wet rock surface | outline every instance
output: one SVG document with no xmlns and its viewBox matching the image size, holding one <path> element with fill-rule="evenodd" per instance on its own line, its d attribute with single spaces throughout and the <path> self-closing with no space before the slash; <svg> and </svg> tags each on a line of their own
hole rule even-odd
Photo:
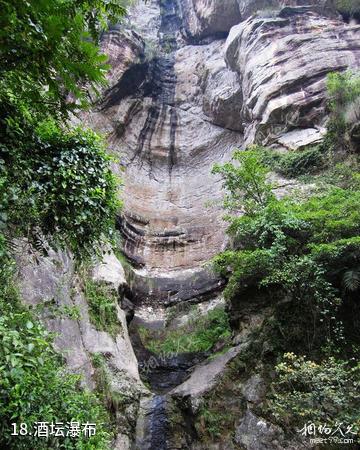
<svg viewBox="0 0 360 450">
<path fill-rule="evenodd" d="M 206 298 L 221 290 L 224 284 L 223 280 L 209 268 L 200 268 L 196 269 L 189 269 L 165 272 L 159 271 L 149 271 L 145 269 L 134 269 L 131 275 L 131 285 L 133 294 L 138 304 L 149 304 L 160 303 L 166 306 L 170 306 L 179 303 L 196 298 Z"/>
<path fill-rule="evenodd" d="M 139 327 L 150 329 L 164 330 L 165 316 L 160 315 L 158 320 L 151 319 L 149 322 L 145 316 L 141 319 L 136 315 L 130 327 L 130 334 L 134 350 L 138 361 L 140 374 L 143 380 L 150 385 L 152 391 L 158 394 L 164 394 L 170 392 L 170 390 L 181 384 L 184 380 L 188 378 L 196 366 L 209 356 L 209 353 L 203 352 L 184 352 L 179 349 L 178 351 L 153 353 L 145 347 L 140 336 Z M 152 313 L 156 316 L 156 308 Z"/>
<path fill-rule="evenodd" d="M 153 396 L 142 400 L 140 407 L 141 414 L 140 412 L 137 428 L 137 435 L 135 445 L 135 449 L 148 450 L 158 449 L 161 450 L 168 450 L 169 427 L 168 429 L 169 421 L 167 415 L 167 401 L 165 396 L 157 395 Z"/>
<path fill-rule="evenodd" d="M 237 75 L 228 73 L 221 52 L 223 39 L 203 46 L 187 46 L 180 36 L 183 24 L 180 9 L 176 7 L 176 2 L 151 1 L 146 4 L 138 2 L 142 12 L 139 34 L 145 42 L 145 55 L 154 43 L 156 53 L 139 63 L 139 57 L 107 92 L 103 103 L 86 118 L 87 123 L 97 129 L 109 133 L 109 143 L 115 155 L 121 155 L 121 162 L 126 169 L 123 175 L 125 184 L 124 197 L 125 209 L 119 222 L 119 227 L 124 237 L 124 251 L 131 261 L 147 270 L 149 283 L 143 283 L 141 275 L 133 275 L 139 282 L 138 290 L 141 297 L 152 292 L 148 285 L 156 278 L 157 291 L 154 296 L 166 297 L 173 292 L 179 291 L 179 300 L 204 292 L 213 290 L 217 282 L 205 275 L 196 276 L 194 281 L 186 282 L 194 292 L 180 293 L 186 288 L 179 286 L 179 279 L 186 278 L 188 270 L 196 270 L 225 246 L 224 227 L 216 200 L 220 199 L 221 185 L 218 178 L 210 174 L 214 162 L 227 160 L 233 148 L 242 145 L 242 136 L 229 128 L 238 129 L 237 119 L 232 119 L 230 113 L 232 99 L 228 100 L 227 87 L 224 79 L 236 79 Z M 219 74 L 218 78 L 219 100 L 205 86 L 205 79 L 216 67 Z M 151 37 L 143 26 L 146 16 L 153 26 Z M 154 11 L 158 8 L 158 21 L 154 21 Z M 217 102 L 222 113 L 217 112 Z M 108 45 L 109 51 L 117 52 Z"/>
</svg>

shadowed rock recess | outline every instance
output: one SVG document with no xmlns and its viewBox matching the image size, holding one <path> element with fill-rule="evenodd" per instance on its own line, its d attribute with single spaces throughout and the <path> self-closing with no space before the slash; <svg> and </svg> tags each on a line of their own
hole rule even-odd
<svg viewBox="0 0 360 450">
<path fill-rule="evenodd" d="M 132 421 L 132 434 L 126 433 L 127 444 L 119 443 L 117 449 L 227 449 L 270 450 L 311 448 L 301 442 L 287 442 L 282 429 L 256 416 L 256 405 L 264 395 L 261 378 L 256 375 L 233 386 L 224 385 L 225 404 L 234 416 L 231 442 L 211 445 L 198 440 L 198 431 L 204 424 L 194 425 L 194 418 L 204 407 L 219 380 L 239 354 L 247 349 L 249 335 L 263 323 L 268 314 L 267 306 L 254 300 L 242 303 L 239 315 L 243 328 L 230 349 L 224 344 L 212 359 L 206 351 L 192 353 L 179 349 L 173 353 L 159 355 L 145 347 L 143 339 L 154 331 L 163 331 L 170 324 L 169 311 L 184 304 L 195 308 L 213 301 L 221 303 L 220 293 L 223 282 L 207 265 L 211 258 L 226 248 L 227 241 L 221 207 L 222 183 L 211 171 L 214 164 L 228 162 L 234 149 L 257 143 L 283 150 L 296 150 L 322 141 L 328 118 L 326 103 L 326 77 L 329 72 L 360 67 L 360 25 L 346 23 L 327 0 L 140 0 L 131 8 L 128 19 L 102 36 L 102 48 L 110 61 L 109 85 L 91 111 L 82 117 L 83 123 L 107 135 L 110 150 L 116 158 L 112 169 L 124 179 L 123 201 L 125 206 L 117 222 L 122 238 L 122 250 L 131 264 L 126 264 L 127 287 L 123 289 L 135 306 L 125 298 L 124 303 L 132 320 L 130 335 L 142 377 L 150 386 L 152 393 L 148 392 L 134 374 L 138 387 L 136 432 Z M 180 318 L 185 322 L 191 315 L 187 309 Z"/>
</svg>

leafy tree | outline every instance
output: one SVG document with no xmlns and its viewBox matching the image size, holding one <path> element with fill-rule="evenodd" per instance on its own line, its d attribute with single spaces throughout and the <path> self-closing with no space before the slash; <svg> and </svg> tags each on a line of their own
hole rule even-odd
<svg viewBox="0 0 360 450">
<path fill-rule="evenodd" d="M 12 109 L 38 118 L 50 115 L 54 117 L 67 117 L 68 113 L 86 105 L 90 90 L 95 92 L 97 87 L 105 83 L 106 63 L 106 56 L 101 54 L 96 44 L 101 33 L 107 26 L 109 21 L 117 21 L 124 15 L 126 2 L 122 0 L 113 1 L 95 0 L 10 0 L 0 0 L 1 13 L 0 22 L 0 57 L 2 62 L 0 72 L 0 119 L 4 120 L 13 114 Z"/>
<path fill-rule="evenodd" d="M 215 164 L 213 170 L 213 174 L 220 173 L 223 179 L 223 185 L 230 194 L 225 199 L 224 205 L 226 209 L 233 210 L 243 210 L 248 214 L 253 214 L 259 209 L 265 206 L 273 197 L 270 184 L 266 182 L 266 176 L 268 172 L 265 166 L 261 165 L 257 153 L 250 150 L 246 153 L 240 150 L 236 150 L 233 155 L 233 160 L 235 164 L 230 162 L 223 165 Z"/>
<path fill-rule="evenodd" d="M 272 415 L 281 425 L 292 426 L 304 425 L 308 422 L 325 425 L 336 428 L 341 422 L 345 427 L 349 425 L 353 426 L 352 432 L 356 434 L 360 429 L 359 413 L 360 397 L 360 365 L 351 366 L 348 362 L 330 357 L 319 363 L 307 359 L 288 352 L 276 367 L 278 377 L 272 385 L 272 391 L 269 404 Z M 347 438 L 356 438 L 352 433 Z"/>
<path fill-rule="evenodd" d="M 13 262 L 6 250 L 8 239 L 16 232 L 29 237 L 34 233 L 52 234 L 55 242 L 67 245 L 80 257 L 84 250 L 93 250 L 99 240 L 110 235 L 118 205 L 116 180 L 110 170 L 110 160 L 99 137 L 92 132 L 80 130 L 70 130 L 65 124 L 71 113 L 85 107 L 90 95 L 105 83 L 106 59 L 97 46 L 99 37 L 110 21 L 117 21 L 125 13 L 123 0 L 0 0 L 0 55 L 2 63 L 0 70 L 0 347 L 0 448 L 36 449 L 60 448 L 90 450 L 103 450 L 108 449 L 111 430 L 109 417 L 96 395 L 81 389 L 79 377 L 67 373 L 63 362 L 53 349 L 52 338 L 21 303 L 13 281 Z M 97 422 L 97 434 L 90 438 L 71 439 L 67 437 L 46 440 L 22 436 L 11 436 L 11 422 L 25 422 L 30 429 L 36 421 L 59 422 Z"/>
<path fill-rule="evenodd" d="M 118 183 L 110 168 L 111 158 L 106 155 L 102 141 L 94 132 L 77 129 L 65 133 L 51 122 L 44 123 L 34 132 L 30 128 L 26 144 L 19 141 L 14 145 L 11 138 L 6 144 L 6 163 L 9 168 L 7 181 L 13 193 L 8 202 L 8 219 L 19 233 L 32 235 L 33 230 L 40 230 L 46 235 L 52 235 L 57 243 L 65 244 L 77 254 L 83 249 L 91 250 L 97 241 L 111 237 L 116 213 L 120 206 L 117 189 Z"/>
<path fill-rule="evenodd" d="M 7 255 L 4 236 L 0 233 L 0 412 L 0 448 L 31 449 L 35 448 L 39 450 L 53 448 L 100 450 L 108 449 L 112 431 L 110 418 L 96 395 L 80 388 L 80 377 L 67 373 L 63 362 L 52 346 L 52 337 L 20 302 L 18 294 L 13 282 L 13 262 Z M 33 431 L 34 422 L 44 421 L 51 423 L 77 421 L 81 423 L 89 422 L 97 424 L 97 434 L 89 439 L 81 435 L 78 440 L 67 437 L 37 438 L 33 436 L 12 436 L 11 423 L 26 423 L 29 431 Z"/>
<path fill-rule="evenodd" d="M 17 227 L 20 233 L 32 234 L 33 230 L 40 230 L 46 234 L 55 234 L 58 242 L 65 243 L 76 252 L 85 247 L 91 248 L 96 240 L 109 235 L 118 206 L 116 181 L 110 170 L 110 162 L 99 139 L 94 133 L 80 130 L 69 131 L 63 123 L 70 113 L 85 107 L 90 93 L 105 83 L 106 57 L 100 53 L 97 43 L 100 35 L 110 22 L 119 20 L 125 12 L 126 0 L 62 0 L 0 1 L 2 12 L 0 23 L 0 54 L 3 62 L 0 72 L 0 172 L 2 186 L 7 191 L 0 215 L 1 224 L 8 221 Z"/>
<path fill-rule="evenodd" d="M 233 213 L 225 216 L 229 223 L 228 232 L 232 238 L 232 248 L 214 258 L 215 267 L 229 280 L 224 294 L 233 303 L 245 295 L 254 295 L 254 289 L 273 300 L 281 297 L 291 299 L 294 311 L 300 306 L 304 311 L 303 315 L 307 317 L 302 334 L 308 348 L 313 350 L 332 339 L 336 339 L 336 316 L 341 303 L 339 299 L 348 297 L 344 289 L 349 292 L 357 288 L 358 270 L 360 259 L 358 240 L 360 233 L 360 216 L 357 206 L 360 200 L 360 191 L 356 183 L 347 188 L 332 187 L 301 202 L 293 198 L 276 199 L 268 190 L 270 186 L 265 187 L 267 171 L 261 163 L 261 155 L 256 155 L 253 150 L 242 152 L 242 160 L 247 162 L 247 154 L 251 163 L 236 167 L 230 163 L 225 166 L 217 167 L 216 171 L 221 173 L 229 193 L 225 198 L 224 207 Z M 266 195 L 266 200 L 257 203 L 252 199 L 258 199 L 258 185 Z M 252 203 L 250 208 L 244 207 L 241 213 L 241 202 L 246 203 L 250 198 Z M 258 180 L 253 185 L 250 180 Z"/>
</svg>

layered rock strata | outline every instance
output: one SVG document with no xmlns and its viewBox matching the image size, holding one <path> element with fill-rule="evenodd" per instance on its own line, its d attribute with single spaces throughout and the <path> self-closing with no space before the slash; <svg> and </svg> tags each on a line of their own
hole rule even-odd
<svg viewBox="0 0 360 450">
<path fill-rule="evenodd" d="M 105 92 L 101 101 L 84 120 L 93 127 L 107 133 L 110 148 L 120 161 L 113 169 L 123 176 L 125 185 L 123 196 L 125 207 L 119 220 L 125 254 L 138 267 L 132 277 L 133 294 L 140 299 L 175 301 L 204 294 L 218 285 L 218 278 L 201 267 L 226 246 L 225 227 L 220 209 L 221 183 L 210 171 L 214 163 L 228 161 L 234 148 L 256 143 L 293 150 L 321 142 L 326 128 L 326 76 L 331 71 L 360 67 L 360 26 L 345 24 L 328 1 L 292 1 L 228 0 L 224 3 L 213 0 L 152 0 L 147 2 L 139 1 L 130 14 L 130 21 L 112 29 L 103 39 L 103 48 L 109 55 L 112 66 L 109 89 Z M 187 284 L 190 288 L 186 294 L 182 293 Z"/>
</svg>

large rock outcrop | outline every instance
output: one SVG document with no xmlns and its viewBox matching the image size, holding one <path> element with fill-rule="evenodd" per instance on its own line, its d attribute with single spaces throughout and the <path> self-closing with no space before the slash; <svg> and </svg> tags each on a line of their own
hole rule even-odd
<svg viewBox="0 0 360 450">
<path fill-rule="evenodd" d="M 119 332 L 115 337 L 106 331 L 99 331 L 91 321 L 89 313 L 89 305 L 71 255 L 68 251 L 62 250 L 56 251 L 46 244 L 43 252 L 36 249 L 25 240 L 18 240 L 14 245 L 18 272 L 17 279 L 22 301 L 30 308 L 48 330 L 55 334 L 54 346 L 65 359 L 67 368 L 70 372 L 80 374 L 84 386 L 89 389 L 97 388 L 97 370 L 93 359 L 101 357 L 104 364 L 101 383 L 109 383 L 109 392 L 120 394 L 127 399 L 126 407 L 117 409 L 116 418 L 118 434 L 117 441 L 122 443 L 122 447 L 114 447 L 125 450 L 129 448 L 136 421 L 137 411 L 141 395 L 147 390 L 140 380 L 137 361 L 129 338 L 125 314 L 117 304 L 116 309 L 119 325 Z M 125 282 L 123 270 L 120 263 L 113 254 L 107 254 L 103 260 L 96 264 L 90 277 L 97 283 L 104 283 L 117 294 Z"/>
<path fill-rule="evenodd" d="M 333 0 L 237 0 L 242 20 L 245 20 L 255 14 L 259 14 L 275 12 L 279 9 L 286 6 L 311 6 L 313 10 L 324 16 L 328 16 L 333 17 L 337 15 Z"/>
<path fill-rule="evenodd" d="M 314 12 L 312 7 L 285 7 L 273 16 L 252 17 L 232 28 L 226 44 L 226 59 L 228 66 L 239 74 L 244 101 L 241 112 L 241 116 L 245 129 L 246 142 L 271 143 L 284 133 L 296 129 L 322 128 L 326 114 L 326 76 L 329 72 L 360 67 L 360 48 L 358 44 L 360 36 L 360 26 L 347 26 L 340 19 L 329 19 Z"/>
<path fill-rule="evenodd" d="M 216 100 L 209 91 L 205 100 L 204 92 L 207 77 L 213 72 L 229 72 L 228 76 L 235 80 L 237 75 L 227 70 L 221 51 L 223 41 L 218 41 L 202 46 L 178 46 L 179 19 L 177 10 L 169 6 L 165 9 L 164 2 L 158 30 L 159 37 L 157 54 L 143 65 L 136 62 L 106 94 L 103 102 L 87 119 L 87 123 L 95 128 L 108 133 L 110 148 L 120 158 L 125 170 L 123 174 L 125 185 L 123 196 L 125 207 L 119 225 L 124 237 L 124 252 L 134 262 L 142 268 L 136 279 L 148 278 L 149 289 L 145 293 L 139 288 L 138 295 L 144 297 L 152 291 L 151 287 L 163 277 L 163 289 L 158 298 L 168 298 L 177 294 L 180 279 L 182 285 L 194 285 L 194 275 L 201 289 L 194 289 L 193 296 L 213 289 L 217 282 L 216 277 L 208 275 L 208 270 L 202 272 L 201 265 L 224 248 L 224 225 L 219 207 L 221 184 L 218 178 L 210 174 L 214 162 L 226 161 L 234 148 L 242 145 L 242 135 L 230 129 L 234 121 L 223 118 L 231 109 L 224 92 L 222 100 Z M 127 73 L 139 80 L 130 90 L 124 82 Z M 219 102 L 224 113 L 219 114 L 211 109 L 214 102 Z M 203 111 L 204 102 L 207 106 L 208 112 L 214 116 L 213 122 Z M 149 3 L 149 21 L 153 8 L 154 1 Z M 224 85 L 223 76 L 217 86 Z M 136 295 L 136 282 L 132 287 Z"/>
<path fill-rule="evenodd" d="M 183 34 L 186 40 L 191 43 L 204 41 L 206 39 L 214 39 L 224 37 L 230 31 L 231 27 L 255 14 L 263 15 L 263 13 L 272 14 L 284 6 L 311 6 L 313 10 L 324 16 L 335 17 L 337 14 L 332 0 L 225 0 L 221 1 L 215 0 L 179 0 L 180 10 L 182 16 Z"/>
</svg>

